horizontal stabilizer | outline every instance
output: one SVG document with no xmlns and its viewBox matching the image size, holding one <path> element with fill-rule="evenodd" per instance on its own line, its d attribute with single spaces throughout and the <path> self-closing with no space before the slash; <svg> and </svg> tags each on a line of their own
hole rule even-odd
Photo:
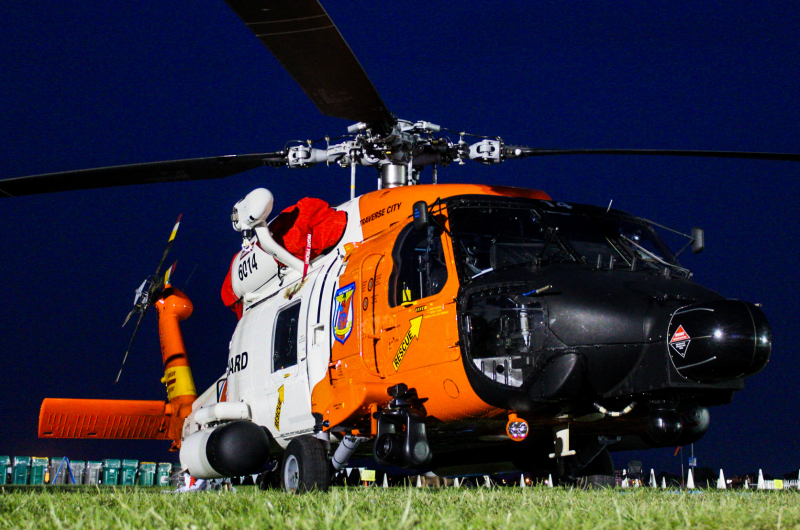
<svg viewBox="0 0 800 530">
<path fill-rule="evenodd" d="M 120 439 L 169 439 L 167 432 L 169 425 L 170 416 L 166 414 L 166 402 L 160 401 L 77 399 L 58 399 L 48 398 L 43 401 L 40 412 L 38 433 L 40 438 Z"/>
</svg>

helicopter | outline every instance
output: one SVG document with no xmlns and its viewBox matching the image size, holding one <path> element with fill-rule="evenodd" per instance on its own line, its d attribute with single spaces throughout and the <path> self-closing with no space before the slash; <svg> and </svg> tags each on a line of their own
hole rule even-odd
<svg viewBox="0 0 800 530">
<path fill-rule="evenodd" d="M 215 433 L 219 436 L 242 426 L 277 424 L 276 430 L 264 435 L 279 443 L 315 434 L 325 448 L 326 433 L 343 436 L 340 448 L 371 438 L 384 439 L 384 443 L 377 448 L 376 457 L 383 462 L 415 465 L 432 465 L 434 469 L 446 469 L 448 463 L 444 457 L 440 464 L 436 459 L 451 453 L 450 460 L 459 461 L 446 447 L 451 444 L 470 454 L 461 461 L 474 461 L 473 455 L 499 442 L 508 445 L 524 459 L 534 441 L 541 440 L 542 427 L 548 434 L 544 444 L 552 444 L 552 436 L 559 447 L 555 460 L 568 464 L 579 459 L 569 460 L 571 450 L 567 433 L 573 432 L 572 447 L 576 447 L 576 438 L 594 437 L 594 445 L 579 448 L 578 453 L 596 451 L 591 460 L 604 451 L 603 447 L 615 445 L 614 434 L 641 433 L 642 423 L 655 424 L 654 433 L 661 427 L 666 436 L 661 443 L 674 443 L 679 438 L 667 439 L 691 423 L 690 418 L 698 417 L 697 425 L 704 425 L 705 412 L 702 407 L 684 408 L 697 397 L 691 397 L 682 404 L 670 403 L 670 399 L 660 399 L 652 387 L 644 392 L 628 380 L 630 393 L 623 396 L 644 396 L 646 413 L 641 416 L 642 405 L 635 406 L 618 420 L 611 420 L 631 405 L 633 400 L 621 403 L 619 409 L 613 409 L 607 401 L 588 402 L 582 390 L 575 390 L 581 397 L 577 406 L 557 394 L 546 395 L 544 374 L 585 372 L 589 368 L 580 365 L 590 352 L 569 351 L 571 347 L 590 345 L 595 348 L 620 342 L 597 340 L 545 347 L 535 341 L 545 339 L 549 332 L 558 335 L 552 328 L 552 317 L 545 321 L 544 314 L 555 317 L 560 302 L 568 306 L 561 311 L 575 311 L 572 299 L 592 290 L 585 285 L 570 296 L 563 284 L 579 283 L 578 275 L 568 274 L 581 267 L 602 279 L 601 288 L 612 289 L 615 274 L 637 274 L 648 283 L 643 298 L 670 307 L 666 314 L 676 317 L 679 307 L 718 301 L 716 296 L 688 282 L 688 272 L 682 269 L 652 234 L 652 227 L 641 220 L 615 210 L 603 211 L 572 204 L 555 201 L 542 192 L 523 191 L 487 186 L 452 188 L 447 185 L 437 185 L 432 189 L 422 185 L 405 186 L 415 182 L 415 170 L 423 165 L 426 157 L 441 164 L 470 160 L 488 163 L 534 155 L 536 150 L 506 145 L 496 138 L 485 138 L 472 143 L 443 141 L 435 137 L 437 125 L 425 122 L 399 122 L 391 124 L 392 118 L 382 109 L 369 109 L 366 117 L 355 115 L 341 116 L 365 124 L 352 129 L 356 139 L 342 144 L 325 145 L 325 149 L 302 145 L 293 146 L 287 151 L 249 157 L 215 159 L 211 165 L 222 168 L 223 172 L 255 164 L 309 165 L 313 162 L 346 165 L 370 165 L 380 168 L 382 190 L 359 198 L 357 208 L 352 201 L 336 208 L 348 214 L 348 230 L 361 230 L 361 236 L 344 233 L 334 249 L 308 260 L 307 269 L 301 276 L 299 257 L 286 255 L 281 246 L 270 243 L 268 234 L 263 233 L 272 203 L 261 189 L 238 204 L 237 223 L 251 252 L 237 258 L 232 267 L 233 278 L 263 281 L 261 268 L 255 268 L 256 276 L 252 276 L 254 265 L 279 261 L 289 267 L 277 267 L 278 272 L 284 269 L 285 276 L 280 282 L 280 296 L 275 284 L 261 292 L 242 285 L 232 285 L 232 289 L 243 301 L 242 328 L 254 319 L 246 311 L 275 312 L 279 307 L 261 302 L 263 295 L 282 298 L 304 310 L 307 296 L 320 301 L 323 287 L 296 287 L 304 281 L 317 282 L 321 273 L 319 267 L 334 264 L 337 258 L 343 263 L 360 264 L 359 271 L 369 267 L 365 260 L 376 242 L 381 239 L 382 250 L 375 255 L 390 257 L 383 265 L 402 263 L 406 252 L 418 263 L 414 273 L 426 276 L 417 282 L 402 275 L 410 275 L 408 270 L 382 270 L 383 283 L 378 283 L 377 274 L 373 278 L 374 295 L 363 296 L 371 292 L 369 280 L 357 281 L 358 274 L 342 272 L 337 282 L 326 285 L 333 292 L 324 294 L 331 302 L 326 315 L 315 322 L 314 327 L 323 324 L 322 330 L 308 328 L 307 314 L 297 317 L 306 331 L 302 343 L 319 337 L 328 356 L 328 375 L 331 380 L 347 378 L 344 368 L 362 371 L 362 376 L 378 378 L 382 387 L 375 391 L 381 396 L 368 398 L 368 405 L 379 409 L 366 414 L 356 423 L 349 424 L 340 417 L 346 412 L 337 412 L 334 401 L 329 400 L 333 413 L 326 408 L 318 422 L 316 416 L 306 414 L 301 428 L 291 430 L 288 437 L 279 432 L 280 423 L 295 412 L 290 409 L 298 401 L 285 398 L 297 377 L 303 378 L 303 366 L 296 364 L 276 372 L 288 382 L 279 387 L 268 390 L 265 399 L 269 405 L 261 408 L 261 418 L 242 424 L 248 414 L 241 405 L 233 412 L 220 412 L 224 417 L 208 416 L 205 423 L 191 420 L 186 424 L 200 426 L 200 430 L 184 432 L 183 443 L 196 434 L 203 434 L 184 446 L 195 444 L 194 456 L 202 460 L 188 467 L 196 466 L 198 476 L 220 472 L 212 463 L 202 461 L 203 450 L 207 450 L 209 437 Z M 685 348 L 685 356 L 703 349 L 697 343 L 706 337 L 688 332 L 680 322 L 673 330 L 671 322 L 647 340 L 670 342 L 662 361 L 669 359 L 679 376 L 681 368 L 699 370 L 699 375 L 680 376 L 695 383 L 684 383 L 697 392 L 713 394 L 718 389 L 717 397 L 696 401 L 706 405 L 725 401 L 741 382 L 718 367 L 729 362 L 690 366 L 694 361 L 681 365 L 684 356 L 676 349 Z M 456 354 L 464 373 L 451 380 L 458 390 L 443 386 L 439 393 L 411 380 L 399 381 L 400 369 L 433 372 L 432 365 L 414 367 L 414 347 L 418 348 L 433 319 L 451 318 L 455 321 L 454 327 L 433 325 L 445 334 L 437 339 L 452 341 L 445 348 Z M 224 383 L 240 387 L 228 393 L 240 398 L 253 390 L 252 384 L 242 395 L 242 377 L 255 377 L 256 355 L 243 349 L 232 350 Z M 467 434 L 475 427 L 463 423 L 463 417 L 444 422 L 442 417 L 452 413 L 437 408 L 442 406 L 440 398 L 456 399 L 451 394 L 464 392 L 471 388 L 477 393 L 463 396 L 489 405 L 487 410 L 470 410 L 468 405 L 459 405 L 456 414 L 484 416 L 480 433 Z M 496 214 L 524 224 L 519 235 L 510 235 L 509 241 L 500 241 L 500 231 L 486 232 Z M 394 326 L 378 323 L 373 316 L 372 330 L 365 328 L 364 310 L 378 307 L 388 315 L 394 310 Z M 752 334 L 760 340 L 768 337 L 768 326 L 757 308 L 750 305 L 743 305 L 758 330 Z M 158 174 L 167 178 L 182 178 L 191 172 L 191 164 L 158 165 Z M 731 367 L 736 376 L 758 370 L 768 357 L 768 340 L 746 368 Z M 497 326 L 496 333 L 483 331 L 486 340 L 491 336 L 503 340 L 491 346 L 469 335 L 476 326 Z M 349 356 L 363 357 L 371 340 L 375 365 L 347 365 Z M 107 181 L 106 174 L 124 175 L 127 171 L 117 168 L 108 173 L 98 172 L 83 174 L 94 182 L 102 184 Z M 515 389 L 532 390 L 536 381 L 541 385 L 541 403 Z M 521 270 L 530 275 L 519 292 L 514 292 L 514 283 Z M 736 311 L 723 303 L 724 308 L 701 307 L 698 311 L 723 313 Z M 74 174 L 50 177 L 50 182 L 76 182 Z M 156 168 L 135 167 L 127 173 L 136 181 L 138 175 Z M 478 350 L 500 350 L 502 341 L 509 355 L 486 355 Z M 400 241 L 401 237 L 414 242 L 410 251 L 392 245 Z M 599 230 L 604 236 L 598 241 L 582 241 L 587 234 Z M 301 453 L 294 456 L 302 477 L 306 458 Z M 585 221 L 587 233 L 568 224 L 579 218 Z M 493 398 L 493 384 L 507 392 L 509 397 Z M 563 268 L 566 279 L 551 280 L 548 274 Z M 565 362 L 570 368 L 543 369 L 546 364 Z M 310 352 L 305 367 L 309 383 L 313 371 Z M 213 392 L 195 401 L 201 405 L 221 387 L 219 381 Z M 209 408 L 222 411 L 225 407 L 197 406 L 205 414 L 210 414 Z M 534 354 L 545 350 L 560 355 L 539 358 Z M 581 251 L 579 243 L 596 245 L 593 251 Z M 21 193 L 12 187 L 16 183 L 8 182 L 5 187 L 12 195 Z M 50 187 L 46 178 L 28 182 Z M 264 421 L 263 413 L 270 413 L 277 421 Z M 515 441 L 513 432 L 524 441 L 518 445 L 507 443 Z M 469 228 L 465 229 L 474 218 L 484 221 Z M 241 219 L 252 219 L 256 224 L 244 226 Z M 510 292 L 492 294 L 501 285 Z M 697 244 L 701 237 L 698 231 L 691 239 Z M 420 243 L 425 247 L 425 252 L 416 256 Z M 273 256 L 256 256 L 260 249 Z M 600 376 L 611 386 L 613 377 Z M 495 315 L 476 325 L 487 313 Z M 444 300 L 449 297 L 450 309 L 444 309 Z M 246 277 L 242 272 L 246 263 L 250 274 Z M 306 480 L 302 480 L 294 487 L 306 486 Z M 441 302 L 443 308 L 438 312 L 434 306 Z M 359 423 L 375 423 L 375 429 Z M 187 448 L 187 464 L 193 457 Z M 680 285 L 675 295 L 669 288 Z M 417 433 L 418 439 L 413 443 L 411 433 Z M 431 451 L 420 457 L 427 445 Z M 382 265 L 375 263 L 373 268 L 377 272 Z M 610 322 L 609 328 L 618 327 L 618 323 Z M 355 347 L 359 353 L 347 355 Z M 714 368 L 708 373 L 703 373 L 704 368 Z M 618 398 L 606 397 L 617 404 Z M 303 288 L 309 289 L 312 294 L 303 293 Z M 595 397 L 599 395 L 595 389 L 590 392 Z M 405 143 L 409 145 L 398 150 L 398 146 Z M 269 355 L 259 355 L 263 362 Z M 548 416 L 544 422 L 538 414 Z M 615 244 L 602 243 L 603 238 Z M 383 358 L 388 352 L 394 353 L 388 358 Z M 333 361 L 345 360 L 337 366 Z M 556 219 L 566 220 L 563 226 Z M 274 324 L 277 330 L 279 313 Z M 204 168 L 207 175 L 215 173 Z M 648 377 L 647 385 L 655 383 Z M 655 320 L 667 318 L 661 314 Z M 362 153 L 351 154 L 360 148 Z M 577 320 L 586 323 L 581 315 Z M 309 438 L 302 438 L 308 446 Z M 396 157 L 382 165 L 391 156 Z M 382 381 L 388 377 L 395 381 Z M 237 468 L 226 471 L 242 471 Z M 523 367 L 516 366 L 521 360 Z"/>
</svg>

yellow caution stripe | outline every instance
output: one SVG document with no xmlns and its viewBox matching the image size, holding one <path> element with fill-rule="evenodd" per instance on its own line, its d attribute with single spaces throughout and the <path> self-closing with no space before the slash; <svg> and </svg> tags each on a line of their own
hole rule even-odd
<svg viewBox="0 0 800 530">
<path fill-rule="evenodd" d="M 276 430 L 280 431 L 279 430 L 280 420 L 281 411 L 284 400 L 284 384 L 278 389 L 278 400 L 275 415 L 275 419 L 274 423 Z"/>
<path fill-rule="evenodd" d="M 190 368 L 189 366 L 174 366 L 166 370 L 162 381 L 167 387 L 168 401 L 180 396 L 187 395 L 197 396 L 197 394 Z"/>
</svg>

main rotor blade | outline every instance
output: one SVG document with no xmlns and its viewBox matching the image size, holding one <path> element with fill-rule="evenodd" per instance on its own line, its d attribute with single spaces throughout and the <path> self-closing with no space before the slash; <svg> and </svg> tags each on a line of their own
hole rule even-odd
<svg viewBox="0 0 800 530">
<path fill-rule="evenodd" d="M 331 19 L 317 0 L 225 0 L 228 4 L 277 59 L 324 115 L 365 123 L 380 130 L 394 124 L 396 120 L 384 103 L 352 51 Z"/>
<path fill-rule="evenodd" d="M 0 197 L 8 197 L 64 191 L 177 181 L 216 179 L 223 178 L 266 165 L 280 166 L 286 164 L 286 155 L 281 152 L 198 158 L 127 165 L 18 177 L 0 181 Z"/>
<path fill-rule="evenodd" d="M 699 157 L 768 160 L 800 162 L 800 154 L 790 153 L 755 152 L 721 151 L 697 150 L 672 150 L 650 149 L 545 149 L 514 146 L 505 146 L 505 158 L 523 158 L 535 156 L 568 155 L 631 155 L 664 156 Z"/>
</svg>

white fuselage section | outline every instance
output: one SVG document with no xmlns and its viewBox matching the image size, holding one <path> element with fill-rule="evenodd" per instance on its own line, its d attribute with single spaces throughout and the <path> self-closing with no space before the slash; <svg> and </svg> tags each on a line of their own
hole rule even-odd
<svg viewBox="0 0 800 530">
<path fill-rule="evenodd" d="M 275 441 L 284 448 L 292 437 L 314 432 L 315 421 L 311 413 L 311 391 L 327 374 L 333 337 L 331 324 L 335 292 L 339 286 L 338 278 L 344 270 L 344 244 L 362 241 L 358 200 L 353 200 L 336 208 L 348 213 L 347 229 L 336 248 L 312 261 L 304 280 L 301 272 L 284 267 L 275 275 L 274 258 L 258 250 L 248 252 L 233 262 L 232 276 L 237 289 L 244 288 L 243 313 L 230 343 L 226 374 L 198 398 L 184 424 L 183 439 L 194 433 L 234 419 L 248 419 L 267 428 Z M 250 273 L 239 282 L 238 269 L 252 254 L 256 256 L 258 272 L 269 272 L 269 277 Z M 229 407 L 215 407 L 219 402 L 242 403 L 236 410 L 237 417 L 227 417 Z M 249 418 L 241 418 L 249 410 Z"/>
</svg>

